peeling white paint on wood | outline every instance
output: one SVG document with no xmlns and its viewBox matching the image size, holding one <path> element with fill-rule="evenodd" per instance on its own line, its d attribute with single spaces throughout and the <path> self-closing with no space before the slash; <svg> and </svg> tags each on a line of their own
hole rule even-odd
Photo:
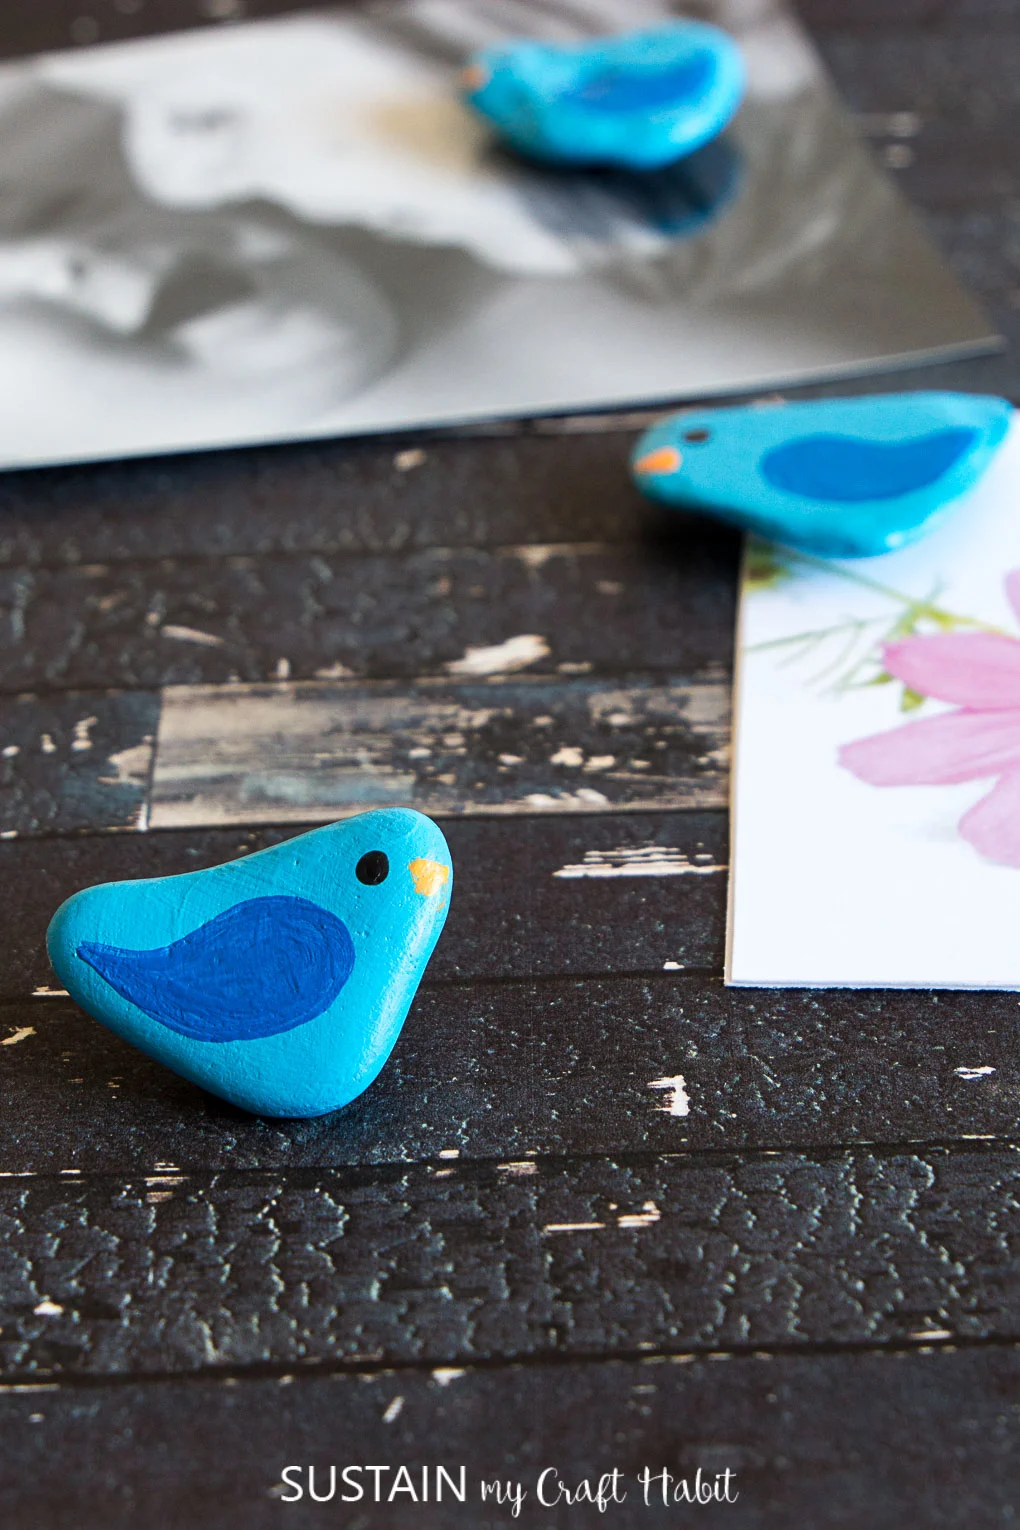
<svg viewBox="0 0 1020 1530">
<path fill-rule="evenodd" d="M 179 641 L 190 642 L 201 646 L 214 647 L 222 647 L 225 641 L 223 637 L 208 633 L 201 630 L 178 624 L 165 624 L 160 629 L 163 636 Z"/>
<path fill-rule="evenodd" d="M 661 1214 L 653 1200 L 646 1200 L 640 1213 L 620 1214 L 617 1219 L 619 1229 L 638 1229 L 653 1225 L 661 1220 Z"/>
<path fill-rule="evenodd" d="M 996 1067 L 986 1065 L 977 1067 L 957 1067 L 954 1071 L 956 1075 L 962 1079 L 970 1081 L 989 1077 L 996 1072 Z"/>
<path fill-rule="evenodd" d="M 580 788 L 575 792 L 564 792 L 556 794 L 542 793 L 530 793 L 524 800 L 529 806 L 540 809 L 557 809 L 561 811 L 600 809 L 609 807 L 610 799 L 603 793 L 590 788 Z"/>
<path fill-rule="evenodd" d="M 98 718 L 94 715 L 75 721 L 73 732 L 74 736 L 71 745 L 72 752 L 83 752 L 91 750 L 93 746 L 92 740 L 89 736 L 90 729 L 98 723 Z"/>
<path fill-rule="evenodd" d="M 612 554 L 614 549 L 605 543 L 595 542 L 583 543 L 539 544 L 521 544 L 502 547 L 496 550 L 499 556 L 511 557 L 521 562 L 529 569 L 537 571 L 553 558 Z"/>
<path fill-rule="evenodd" d="M 31 1026 L 24 1026 L 16 1029 L 9 1035 L 0 1040 L 0 1045 L 5 1046 L 10 1046 L 18 1044 L 23 1041 L 36 1034 L 35 1028 Z"/>
<path fill-rule="evenodd" d="M 338 661 L 330 665 L 316 670 L 314 675 L 319 679 L 340 679 L 353 677 L 354 672 L 349 668 Z"/>
<path fill-rule="evenodd" d="M 431 1375 L 433 1380 L 441 1387 L 445 1387 L 466 1374 L 466 1369 L 455 1367 L 439 1367 L 432 1370 Z"/>
<path fill-rule="evenodd" d="M 399 1416 L 403 1409 L 405 1400 L 403 1396 L 399 1395 L 394 1397 L 385 1410 L 382 1416 L 384 1423 L 393 1423 Z"/>
<path fill-rule="evenodd" d="M 153 741 L 151 737 L 138 744 L 109 756 L 108 764 L 113 768 L 114 774 L 98 777 L 100 784 L 145 787 L 148 783 L 153 757 Z"/>
<path fill-rule="evenodd" d="M 728 690 L 715 682 L 620 683 L 547 677 L 460 680 L 439 677 L 410 681 L 323 681 L 170 687 L 164 690 L 150 788 L 137 824 L 155 829 L 243 824 L 330 821 L 373 806 L 408 805 L 433 814 L 640 811 L 722 807 L 726 800 L 725 756 L 728 724 Z M 640 772 L 602 769 L 598 786 L 573 786 L 555 762 L 589 758 L 607 765 L 597 746 L 622 719 L 643 737 L 642 747 L 656 753 L 657 769 Z M 610 852 L 610 859 L 586 856 L 580 868 L 563 868 L 561 875 L 681 874 L 686 867 L 673 851 Z M 141 744 L 111 761 L 122 778 L 143 785 L 148 773 L 148 745 Z M 723 869 L 700 864 L 698 855 L 685 864 L 700 875 Z"/>
<path fill-rule="evenodd" d="M 490 646 L 468 647 L 463 657 L 446 665 L 447 670 L 451 675 L 474 677 L 515 672 L 526 668 L 548 655 L 551 650 L 546 639 L 538 634 L 521 634 L 507 639 L 502 643 Z"/>
<path fill-rule="evenodd" d="M 594 1230 L 601 1230 L 606 1227 L 606 1223 L 601 1221 L 582 1222 L 551 1224 L 547 1224 L 542 1228 L 543 1234 L 573 1233 Z"/>
<path fill-rule="evenodd" d="M 685 1079 L 683 1074 L 651 1080 L 647 1085 L 648 1089 L 664 1091 L 663 1100 L 657 1107 L 661 1111 L 675 1117 L 686 1117 L 690 1112 L 690 1102 Z"/>
<path fill-rule="evenodd" d="M 567 865 L 552 873 L 555 878 L 596 878 L 698 875 L 714 875 L 727 871 L 727 866 L 712 862 L 711 857 L 695 855 L 693 859 L 679 849 L 654 845 L 636 847 L 625 846 L 605 851 L 592 850 L 585 852 L 582 862 Z"/>
</svg>

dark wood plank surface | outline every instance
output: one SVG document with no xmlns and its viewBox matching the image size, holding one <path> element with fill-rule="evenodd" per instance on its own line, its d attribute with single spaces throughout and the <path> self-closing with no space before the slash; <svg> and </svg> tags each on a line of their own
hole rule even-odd
<svg viewBox="0 0 1020 1530">
<path fill-rule="evenodd" d="M 32 1483 L 33 1514 L 18 1525 L 94 1523 L 119 1530 L 150 1524 L 162 1530 L 274 1530 L 280 1523 L 308 1530 L 339 1523 L 349 1530 L 415 1530 L 424 1523 L 437 1530 L 508 1530 L 524 1524 L 559 1530 L 600 1525 L 656 1530 L 703 1522 L 754 1530 L 825 1525 L 847 1530 L 941 1530 L 1011 1524 L 1019 1430 L 1020 1356 L 1013 1345 L 895 1352 L 683 1356 L 557 1364 L 361 1369 L 307 1376 L 299 1366 L 276 1376 L 248 1366 L 241 1377 L 15 1391 L 0 1395 L 5 1450 L 0 1455 L 0 1491 L 8 1503 L 24 1502 L 26 1480 Z M 407 1462 L 419 1484 L 421 1466 L 465 1467 L 467 1505 L 384 1501 L 394 1477 L 380 1474 L 384 1503 L 309 1503 L 281 1504 L 284 1466 L 316 1467 L 315 1491 L 328 1492 L 330 1466 L 347 1464 Z M 705 1508 L 645 1506 L 638 1479 L 642 1471 L 695 1481 L 698 1467 L 711 1484 L 728 1467 L 737 1473 L 738 1503 Z M 551 1465 L 570 1487 L 587 1477 L 594 1483 L 615 1463 L 629 1500 L 607 1511 L 536 1505 L 537 1478 Z M 480 1481 L 520 1484 L 529 1494 L 520 1515 L 481 1500 Z"/>
<path fill-rule="evenodd" d="M 214 1530 L 336 1523 L 361 1530 L 699 1523 L 701 1510 L 643 1506 L 634 1473 L 735 1471 L 740 1498 L 703 1518 L 748 1529 L 1008 1526 L 1016 1512 L 1020 1277 L 1019 1009 L 1015 995 L 725 992 L 721 983 L 727 850 L 725 749 L 738 543 L 724 530 L 651 511 L 631 489 L 624 464 L 638 421 L 539 421 L 410 439 L 308 444 L 6 475 L 0 482 L 0 858 L 5 914 L 0 989 L 0 1500 L 13 1530 L 95 1525 Z M 55 990 L 41 941 L 55 905 L 92 881 L 187 871 L 279 841 L 342 802 L 354 753 L 367 749 L 379 779 L 411 774 L 442 815 L 458 870 L 451 920 L 391 1063 L 369 1093 L 338 1116 L 301 1124 L 253 1121 L 168 1074 L 102 1030 Z M 1014 0 L 803 0 L 802 12 L 861 126 L 1010 343 L 1003 356 L 859 382 L 854 389 L 942 385 L 1020 395 L 1020 269 L 1017 259 L 1020 9 Z M 0 48 L 8 55 L 288 9 L 280 0 L 11 0 L 0 19 Z M 281 1504 L 281 1467 L 374 1462 L 466 1464 L 470 1504 Z M 266 751 L 265 719 L 299 707 L 329 721 L 341 698 L 363 731 L 332 738 L 319 769 Z M 619 1466 L 631 1496 L 610 1513 L 536 1503 L 536 1474 L 552 1464 L 572 1483 Z M 218 786 L 182 786 L 225 714 L 262 709 Z M 528 1486 L 523 1514 L 479 1501 L 482 1475 Z M 515 638 L 532 642 L 519 668 L 470 657 Z"/>
</svg>

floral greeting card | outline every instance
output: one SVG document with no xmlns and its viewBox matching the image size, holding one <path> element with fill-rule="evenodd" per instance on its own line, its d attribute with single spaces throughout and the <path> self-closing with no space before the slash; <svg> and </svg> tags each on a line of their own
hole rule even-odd
<svg viewBox="0 0 1020 1530">
<path fill-rule="evenodd" d="M 739 630 L 733 835 L 727 982 L 746 985 L 1020 988 L 1020 427 L 1016 424 L 987 474 L 939 531 L 912 548 L 876 559 L 830 563 L 757 542 L 747 548 Z"/>
</svg>

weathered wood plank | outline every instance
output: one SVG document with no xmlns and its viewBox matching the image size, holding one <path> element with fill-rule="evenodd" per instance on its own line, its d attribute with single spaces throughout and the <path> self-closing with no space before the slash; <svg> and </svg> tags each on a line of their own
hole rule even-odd
<svg viewBox="0 0 1020 1530">
<path fill-rule="evenodd" d="M 456 872 L 456 893 L 443 937 L 428 969 L 430 980 L 548 976 L 572 973 L 657 971 L 666 963 L 721 971 L 724 933 L 727 842 L 725 814 L 709 813 L 554 816 L 547 818 L 445 820 Z M 295 829 L 233 829 L 8 841 L 0 844 L 0 885 L 19 890 L 5 910 L 3 963 L 0 967 L 0 999 L 22 998 L 55 982 L 45 954 L 44 932 L 57 906 L 76 891 L 102 881 L 173 875 L 220 863 L 279 842 Z"/>
<path fill-rule="evenodd" d="M 1016 1249 L 1020 1238 L 1020 1146 L 812 1156 L 804 1154 L 568 1163 L 528 1159 L 486 1165 L 447 1163 L 405 1169 L 187 1175 L 165 1166 L 140 1180 L 57 1178 L 0 1180 L 3 1273 L 0 1279 L 0 1374 L 9 1377 L 186 1372 L 211 1368 L 346 1362 L 461 1364 L 494 1357 L 603 1355 L 756 1347 L 944 1342 L 953 1339 L 1020 1339 Z"/>
<path fill-rule="evenodd" d="M 902 32 L 914 38 L 920 46 L 931 31 L 952 35 L 974 31 L 981 35 L 990 29 L 1000 28 L 1008 33 L 1015 28 L 1017 17 L 1016 0 L 796 0 L 796 10 L 818 44 L 824 45 L 828 32 L 848 31 L 870 35 L 879 47 L 890 32 Z"/>
<path fill-rule="evenodd" d="M 719 808 L 726 804 L 730 695 L 724 679 L 653 676 L 597 679 L 584 674 L 540 677 L 497 675 L 402 682 L 337 681 L 170 688 L 164 692 L 61 693 L 0 699 L 0 831 L 5 837 L 108 827 L 198 828 L 243 824 L 319 823 L 379 805 L 408 804 L 439 816 L 470 814 L 548 814 Z M 519 641 L 470 657 L 463 668 L 500 668 L 519 646 L 538 652 L 537 640 L 523 634 Z"/>
<path fill-rule="evenodd" d="M 503 665 L 549 674 L 568 664 L 616 674 L 634 669 L 695 674 L 706 665 L 727 662 L 732 648 L 736 537 L 692 538 L 683 556 L 661 545 L 628 551 L 599 544 L 525 545 L 489 551 L 443 548 L 397 556 L 267 555 L 0 572 L 0 689 L 124 687 L 311 679 L 344 674 L 367 678 L 416 677 L 466 663 L 465 674 L 487 673 L 469 653 L 526 634 L 542 639 L 534 653 Z"/>
<path fill-rule="evenodd" d="M 7 0 L 0 25 L 0 54 L 11 56 L 45 50 L 119 41 L 151 34 L 238 20 L 244 16 L 251 19 L 307 8 L 307 0 L 148 0 L 134 5 L 131 0 L 94 0 L 84 15 L 78 0 Z"/>
<path fill-rule="evenodd" d="M 635 429 L 562 437 L 535 436 L 519 423 L 510 439 L 446 439 L 425 433 L 409 457 L 407 441 L 391 438 L 298 444 L 8 473 L 0 476 L 0 563 L 16 567 L 111 565 L 148 560 L 305 553 L 318 555 L 403 553 L 437 546 L 482 548 L 527 543 L 634 542 L 659 519 L 630 483 L 626 465 Z"/>
<path fill-rule="evenodd" d="M 990 1530 L 1009 1524 L 1020 1487 L 1020 1356 L 1014 1346 L 926 1352 L 641 1360 L 416 1371 L 245 1380 L 195 1379 L 162 1386 L 66 1387 L 0 1393 L 0 1488 L 12 1525 L 78 1530 L 84 1520 L 116 1530 L 152 1525 L 192 1530 L 275 1530 L 281 1523 L 308 1530 L 333 1522 L 370 1530 L 566 1530 L 603 1522 L 617 1530 L 661 1530 L 696 1518 L 697 1508 L 645 1504 L 636 1475 L 646 1468 L 713 1484 L 729 1468 L 738 1499 L 703 1516 L 737 1530 L 771 1530 L 792 1524 L 818 1530 Z M 595 1520 L 591 1506 L 540 1508 L 536 1494 L 538 1475 L 552 1464 L 571 1487 L 617 1468 L 629 1496 Z M 307 1466 L 317 1468 L 316 1492 L 328 1492 L 330 1470 L 380 1463 L 383 1503 L 316 1504 L 307 1498 Z M 420 1486 L 422 1465 L 467 1471 L 466 1503 L 417 1503 L 404 1494 L 385 1502 L 402 1463 Z M 528 1494 L 519 1516 L 481 1502 L 480 1479 L 520 1482 Z M 281 1470 L 299 1464 L 306 1498 L 281 1508 Z M 373 1476 L 355 1477 L 372 1491 Z"/>
<path fill-rule="evenodd" d="M 145 828 L 147 819 L 154 740 L 161 702 L 156 692 L 106 692 L 0 697 L 0 837 L 51 832 Z"/>
<path fill-rule="evenodd" d="M 66 999 L 39 999 L 4 1006 L 5 1039 L 31 1033 L 0 1050 L 6 1089 L 0 1128 L 0 1169 L 7 1171 L 150 1172 L 157 1161 L 170 1160 L 189 1169 L 406 1162 L 456 1149 L 466 1157 L 516 1158 L 538 1154 L 709 1151 L 967 1139 L 976 1135 L 1013 1136 L 1020 1102 L 1019 1014 L 1015 995 L 724 990 L 718 979 L 666 972 L 659 977 L 422 986 L 387 1068 L 368 1092 L 340 1113 L 308 1122 L 257 1121 L 200 1092 L 113 1036 Z"/>
<path fill-rule="evenodd" d="M 124 0 L 94 4 L 84 18 L 78 0 L 7 0 L 0 26 L 0 55 L 11 57 L 42 50 L 105 43 L 224 21 L 275 15 L 306 8 L 306 0 L 181 0 L 151 0 L 137 7 Z M 941 32 L 960 33 L 992 29 L 1008 31 L 1016 19 L 1015 0 L 860 0 L 797 0 L 797 10 L 818 41 L 831 31 L 851 31 L 878 34 L 908 30 L 916 34 L 937 27 Z"/>
<path fill-rule="evenodd" d="M 502 675 L 480 680 L 244 686 L 170 688 L 165 692 L 156 749 L 149 823 L 159 829 L 248 823 L 328 821 L 366 807 L 404 803 L 438 815 L 469 813 L 591 812 L 724 807 L 727 787 L 729 688 L 724 682 L 625 683 L 584 679 L 512 679 Z M 498 664 L 512 649 L 506 644 L 482 662 Z"/>
</svg>

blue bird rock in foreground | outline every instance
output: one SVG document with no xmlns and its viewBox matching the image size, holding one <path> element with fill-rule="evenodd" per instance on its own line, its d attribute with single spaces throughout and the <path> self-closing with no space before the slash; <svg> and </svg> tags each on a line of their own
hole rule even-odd
<svg viewBox="0 0 1020 1530">
<path fill-rule="evenodd" d="M 452 886 L 451 859 L 443 834 L 431 820 L 411 810 L 393 809 L 363 814 L 226 865 L 174 877 L 101 885 L 76 894 L 56 912 L 46 937 L 52 965 L 72 997 L 117 1034 L 191 1081 L 255 1114 L 314 1117 L 347 1104 L 373 1082 L 393 1047 L 445 920 Z"/>
<path fill-rule="evenodd" d="M 788 546 L 823 556 L 845 558 L 877 555 L 905 545 L 931 530 L 982 475 L 1008 432 L 1013 407 L 1002 398 L 946 392 L 922 392 L 786 404 L 698 410 L 670 416 L 645 433 L 635 449 L 631 468 L 643 492 L 673 507 L 706 513 Z"/>
<path fill-rule="evenodd" d="M 738 45 L 720 29 L 700 22 L 682 21 L 575 45 L 558 46 L 526 40 L 486 48 L 475 54 L 461 76 L 465 100 L 493 125 L 510 147 L 528 157 L 560 165 L 617 165 L 640 171 L 659 168 L 695 151 L 720 133 L 738 109 L 745 89 L 745 69 Z"/>
</svg>

